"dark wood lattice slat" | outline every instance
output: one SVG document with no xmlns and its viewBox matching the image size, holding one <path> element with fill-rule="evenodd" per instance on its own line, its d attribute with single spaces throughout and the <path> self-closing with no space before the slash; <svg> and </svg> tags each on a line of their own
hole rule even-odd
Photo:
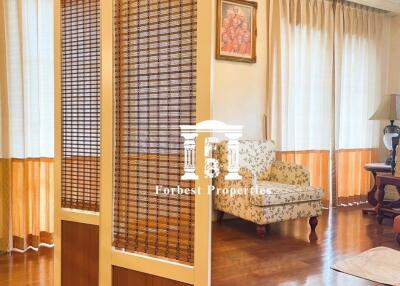
<svg viewBox="0 0 400 286">
<path fill-rule="evenodd" d="M 61 197 L 62 201 L 62 207 L 67 208 L 95 211 L 99 211 L 100 141 L 100 12 L 99 0 L 62 0 L 61 8 L 62 26 L 62 173 L 61 177 L 62 183 Z"/>
<path fill-rule="evenodd" d="M 125 251 L 142 253 L 170 259 L 193 265 L 194 209 L 194 195 L 156 195 L 156 186 L 194 188 L 194 182 L 180 180 L 183 173 L 183 140 L 180 135 L 179 126 L 195 124 L 196 53 L 196 0 L 115 0 L 115 7 L 115 124 L 115 179 L 114 202 L 114 246 Z"/>
</svg>

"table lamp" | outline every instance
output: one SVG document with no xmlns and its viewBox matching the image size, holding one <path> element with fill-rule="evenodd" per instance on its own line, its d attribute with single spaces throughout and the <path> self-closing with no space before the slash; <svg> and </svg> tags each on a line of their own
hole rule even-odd
<svg viewBox="0 0 400 286">
<path fill-rule="evenodd" d="M 378 108 L 374 114 L 368 119 L 373 120 L 389 120 L 391 125 L 387 125 L 384 129 L 383 141 L 386 148 L 390 151 L 390 155 L 386 160 L 385 164 L 391 165 L 392 157 L 391 155 L 392 151 L 392 138 L 398 136 L 400 133 L 400 127 L 394 125 L 394 121 L 400 119 L 400 94 L 390 94 L 383 97 L 381 102 Z"/>
</svg>

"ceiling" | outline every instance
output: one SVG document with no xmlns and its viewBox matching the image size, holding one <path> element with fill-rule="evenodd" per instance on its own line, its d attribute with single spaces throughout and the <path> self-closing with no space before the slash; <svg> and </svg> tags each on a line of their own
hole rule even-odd
<svg viewBox="0 0 400 286">
<path fill-rule="evenodd" d="M 350 0 L 350 1 L 365 5 L 384 10 L 391 12 L 395 14 L 400 14 L 400 0 Z"/>
</svg>

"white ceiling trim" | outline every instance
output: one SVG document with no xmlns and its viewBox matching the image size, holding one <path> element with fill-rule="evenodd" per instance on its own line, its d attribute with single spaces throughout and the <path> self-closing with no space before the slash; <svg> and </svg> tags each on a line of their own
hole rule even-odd
<svg viewBox="0 0 400 286">
<path fill-rule="evenodd" d="M 395 13 L 400 13 L 400 0 L 348 0 L 352 2 L 353 2 L 372 7 L 384 10 Z"/>
</svg>

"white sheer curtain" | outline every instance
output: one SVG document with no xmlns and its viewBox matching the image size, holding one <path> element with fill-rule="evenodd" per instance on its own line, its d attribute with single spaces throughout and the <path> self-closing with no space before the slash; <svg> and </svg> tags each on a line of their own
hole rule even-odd
<svg viewBox="0 0 400 286">
<path fill-rule="evenodd" d="M 378 149 L 381 138 L 380 122 L 368 120 L 375 111 L 380 102 L 381 97 L 388 92 L 387 88 L 390 23 L 390 18 L 381 11 L 347 3 L 338 3 L 336 7 L 335 24 L 335 98 L 336 132 L 335 141 L 336 157 L 336 195 L 338 204 L 351 204 L 366 200 L 366 192 L 369 188 L 370 176 L 363 168 L 364 164 L 377 160 Z"/>
<path fill-rule="evenodd" d="M 277 142 L 278 154 L 282 160 L 292 161 L 308 167 L 310 171 L 312 184 L 322 186 L 325 190 L 325 201 L 329 199 L 332 193 L 335 203 L 346 203 L 363 201 L 369 188 L 369 174 L 363 170 L 364 164 L 376 160 L 376 151 L 380 138 L 379 123 L 367 120 L 379 103 L 381 96 L 387 92 L 385 83 L 387 67 L 385 56 L 389 42 L 387 34 L 390 29 L 388 16 L 381 11 L 343 1 L 315 0 L 269 0 L 269 41 L 268 62 L 269 76 L 268 80 L 269 137 Z"/>
<path fill-rule="evenodd" d="M 340 4 L 337 7 L 335 35 L 336 39 L 335 43 L 336 57 L 336 108 L 337 122 L 336 149 L 378 148 L 380 139 L 377 135 L 380 131 L 379 122 L 367 120 L 375 111 L 380 102 L 381 96 L 387 92 L 388 65 L 389 45 L 390 19 L 383 14 L 369 9 Z"/>
<path fill-rule="evenodd" d="M 272 113 L 271 135 L 276 141 L 278 147 L 283 151 L 314 150 L 330 150 L 330 123 L 332 84 L 333 60 L 333 19 L 332 2 L 316 0 L 301 0 L 299 1 L 271 1 L 272 13 L 279 13 L 281 19 L 277 24 L 275 33 L 279 33 L 280 40 L 279 45 L 280 50 L 279 61 L 274 61 L 270 82 L 273 92 L 271 96 L 272 109 L 276 112 Z"/>
<path fill-rule="evenodd" d="M 7 61 L 9 123 L 10 129 L 9 140 L 10 152 L 9 156 L 15 158 L 54 157 L 54 139 L 53 61 L 53 0 L 6 0 L 6 39 Z"/>
<path fill-rule="evenodd" d="M 332 5 L 332 1 L 310 0 L 301 0 L 293 1 L 270 1 L 269 67 L 270 138 L 275 140 L 279 151 L 278 155 L 281 159 L 291 161 L 304 165 L 310 169 L 312 184 L 324 187 L 325 191 L 329 187 L 328 174 L 331 124 L 333 56 L 333 42 L 334 20 Z"/>
<path fill-rule="evenodd" d="M 10 200 L 1 206 L 5 209 L 10 209 L 12 243 L 7 247 L 24 250 L 30 247 L 37 247 L 42 243 L 51 243 L 53 228 L 53 159 L 54 155 L 53 66 L 53 0 L 4 0 L 0 12 L 3 17 L 4 38 L 2 46 L 5 51 L 5 61 L 0 61 L 0 71 L 7 87 L 2 89 L 1 97 L 0 114 L 2 127 L 1 131 L 0 166 L 1 177 L 0 188 L 3 193 L 8 193 Z"/>
</svg>

